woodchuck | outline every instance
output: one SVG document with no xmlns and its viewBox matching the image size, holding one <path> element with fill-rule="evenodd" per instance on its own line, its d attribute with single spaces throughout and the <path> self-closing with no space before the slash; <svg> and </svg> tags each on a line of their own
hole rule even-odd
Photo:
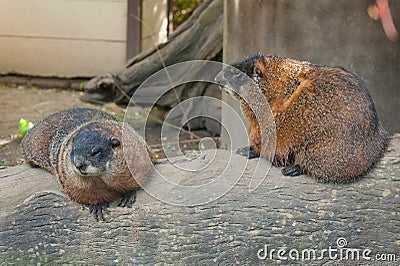
<svg viewBox="0 0 400 266">
<path fill-rule="evenodd" d="M 84 205 L 88 205 L 90 212 L 94 214 L 95 218 L 104 220 L 103 213 L 110 203 L 122 196 L 119 206 L 131 206 L 135 199 L 136 191 L 153 169 L 152 164 L 156 160 L 142 138 L 129 126 L 108 113 L 94 109 L 84 108 L 73 108 L 48 115 L 39 120 L 22 141 L 21 146 L 27 161 L 49 171 L 57 176 L 65 192 L 72 200 Z M 136 163 L 134 169 L 128 169 L 127 161 Z"/>
<path fill-rule="evenodd" d="M 258 54 L 246 58 L 231 65 L 235 68 L 226 68 L 217 75 L 216 80 L 226 84 L 236 84 L 243 81 L 239 74 L 243 72 L 254 81 L 253 86 L 229 86 L 224 88 L 238 98 L 244 115 L 249 121 L 248 131 L 250 147 L 239 149 L 239 154 L 255 157 L 261 150 L 261 155 L 265 156 L 261 149 L 261 137 L 259 127 L 264 125 L 259 125 L 250 107 L 239 95 L 247 90 L 261 90 L 270 106 L 275 123 L 276 131 L 276 149 L 274 158 L 272 162 L 274 166 L 284 167 L 282 171 L 284 175 L 296 176 L 304 173 L 323 181 L 340 182 L 350 180 L 363 175 L 381 158 L 387 146 L 388 134 L 380 123 L 373 101 L 367 89 L 361 80 L 354 74 L 341 67 L 332 67 L 302 62 L 282 57 Z"/>
</svg>

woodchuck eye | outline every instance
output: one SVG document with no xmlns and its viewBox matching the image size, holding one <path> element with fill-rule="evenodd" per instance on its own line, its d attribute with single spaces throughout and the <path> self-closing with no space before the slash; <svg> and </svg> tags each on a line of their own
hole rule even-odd
<svg viewBox="0 0 400 266">
<path fill-rule="evenodd" d="M 115 148 L 121 145 L 121 143 L 120 139 L 114 136 L 110 138 L 110 143 L 111 141 L 112 148 Z"/>
<path fill-rule="evenodd" d="M 252 77 L 254 81 L 258 82 L 261 81 L 262 77 L 263 77 L 263 73 L 261 69 L 258 67 L 256 65 L 253 69 L 253 73 Z"/>
<path fill-rule="evenodd" d="M 93 157 L 94 156 L 98 155 L 102 152 L 101 151 L 100 147 L 94 146 L 91 151 Z"/>
</svg>

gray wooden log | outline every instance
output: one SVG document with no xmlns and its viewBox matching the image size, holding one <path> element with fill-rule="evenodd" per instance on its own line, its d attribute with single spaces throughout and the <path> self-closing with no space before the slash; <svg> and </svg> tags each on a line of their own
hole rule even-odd
<svg viewBox="0 0 400 266">
<path fill-rule="evenodd" d="M 277 252 L 274 259 L 259 260 L 257 253 L 262 256 L 266 244 L 269 250 L 282 248 L 299 250 L 300 254 L 305 249 L 320 249 L 336 248 L 337 239 L 343 237 L 348 242 L 345 248 L 370 249 L 371 253 L 367 255 L 373 258 L 376 254 L 396 254 L 397 262 L 377 261 L 329 260 L 327 256 L 322 260 L 310 261 L 281 261 L 284 265 L 309 263 L 329 265 L 352 265 L 359 263 L 366 265 L 398 265 L 400 258 L 400 134 L 394 136 L 384 157 L 367 176 L 355 182 L 344 184 L 319 183 L 307 176 L 293 177 L 282 176 L 279 169 L 273 167 L 269 175 L 259 188 L 253 192 L 249 192 L 248 185 L 255 163 L 251 159 L 239 183 L 224 196 L 210 203 L 193 207 L 182 207 L 165 204 L 140 190 L 133 209 L 121 208 L 112 205 L 105 222 L 97 222 L 79 205 L 69 200 L 60 192 L 58 183 L 52 175 L 41 169 L 24 165 L 0 169 L 0 198 L 1 202 L 0 219 L 0 264 L 69 264 L 73 265 L 92 264 L 104 265 L 171 264 L 220 264 L 224 265 L 241 264 L 278 264 Z M 223 166 L 217 162 L 200 174 L 188 173 L 181 177 L 181 183 L 189 184 L 214 177 Z M 174 175 L 176 169 L 165 161 L 157 165 L 158 170 Z M 227 152 L 222 152 L 217 160 L 224 162 L 231 155 Z M 237 164 L 246 159 L 233 156 L 231 164 Z M 190 165 L 181 158 L 182 165 Z"/>
<path fill-rule="evenodd" d="M 144 52 L 132 58 L 122 70 L 117 72 L 95 77 L 86 84 L 84 88 L 85 94 L 81 99 L 86 102 L 96 103 L 113 102 L 120 104 L 126 104 L 130 101 L 126 96 L 132 96 L 135 91 L 148 77 L 167 66 L 190 60 L 209 60 L 214 58 L 222 51 L 223 25 L 223 0 L 206 0 L 193 14 L 187 21 L 183 24 L 169 37 L 167 42 L 158 45 L 154 48 Z M 141 99 L 136 99 L 139 103 Z"/>
</svg>

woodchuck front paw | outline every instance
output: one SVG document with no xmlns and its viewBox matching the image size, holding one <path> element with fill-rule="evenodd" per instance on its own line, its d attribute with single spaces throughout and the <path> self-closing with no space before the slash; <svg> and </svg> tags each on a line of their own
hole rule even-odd
<svg viewBox="0 0 400 266">
<path fill-rule="evenodd" d="M 89 205 L 89 211 L 94 217 L 98 222 L 99 218 L 104 221 L 105 221 L 103 213 L 108 211 L 107 207 L 109 207 L 109 203 L 95 203 L 97 204 L 93 204 Z"/>
<path fill-rule="evenodd" d="M 131 208 L 136 199 L 136 190 L 132 190 L 122 195 L 122 196 L 120 201 L 118 205 L 118 206 L 122 207 L 126 207 Z"/>
<path fill-rule="evenodd" d="M 260 157 L 260 154 L 255 150 L 253 146 L 245 146 L 240 148 L 235 152 L 238 154 L 244 156 L 250 159 L 256 158 Z"/>
<path fill-rule="evenodd" d="M 282 174 L 286 176 L 295 176 L 302 175 L 304 173 L 302 169 L 299 166 L 293 165 L 289 166 L 288 166 L 282 169 Z"/>
</svg>

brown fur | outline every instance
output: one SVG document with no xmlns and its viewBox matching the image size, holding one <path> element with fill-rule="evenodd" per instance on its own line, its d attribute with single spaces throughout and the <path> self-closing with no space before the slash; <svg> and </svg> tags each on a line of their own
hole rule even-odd
<svg viewBox="0 0 400 266">
<path fill-rule="evenodd" d="M 318 179 L 330 181 L 343 181 L 363 175 L 379 160 L 387 146 L 388 134 L 382 126 L 378 118 L 373 101 L 363 83 L 352 73 L 342 68 L 317 65 L 306 62 L 301 62 L 280 57 L 255 55 L 233 64 L 233 65 L 257 81 L 257 85 L 262 91 L 271 108 L 274 117 L 276 128 L 276 150 L 273 162 L 274 166 L 283 166 L 294 165 L 298 166 L 306 173 Z M 256 151 L 261 152 L 261 139 L 259 127 L 254 115 L 248 105 L 239 97 L 244 115 L 249 121 L 249 141 Z M 257 67 L 262 72 L 261 78 L 255 72 Z"/>
<path fill-rule="evenodd" d="M 144 141 L 129 125 L 125 125 L 114 117 L 104 112 L 98 110 L 85 108 L 74 108 L 55 113 L 41 119 L 22 141 L 22 148 L 28 161 L 53 173 L 58 177 L 66 194 L 73 200 L 79 203 L 88 205 L 111 202 L 126 193 L 140 188 L 139 183 L 144 182 L 151 170 L 155 159 Z M 114 136 L 124 141 L 121 145 L 112 150 L 112 156 L 109 169 L 95 176 L 84 176 L 77 173 L 71 160 L 71 152 L 74 144 L 73 140 L 77 133 L 87 129 L 98 130 L 108 138 Z M 135 167 L 129 171 L 126 159 L 135 162 Z M 128 149 L 128 159 L 124 155 L 123 149 Z M 122 131 L 123 127 L 127 134 L 122 139 Z"/>
</svg>

